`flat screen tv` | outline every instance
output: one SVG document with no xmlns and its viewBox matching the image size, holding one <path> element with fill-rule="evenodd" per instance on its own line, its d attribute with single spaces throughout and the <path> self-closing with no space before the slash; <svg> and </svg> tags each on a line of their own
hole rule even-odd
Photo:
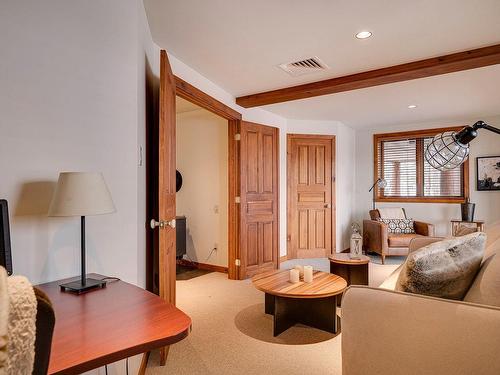
<svg viewBox="0 0 500 375">
<path fill-rule="evenodd" d="M 0 265 L 6 268 L 8 274 L 11 275 L 12 273 L 12 261 L 11 252 L 10 231 L 9 224 L 8 205 L 6 200 L 0 198 Z"/>
</svg>

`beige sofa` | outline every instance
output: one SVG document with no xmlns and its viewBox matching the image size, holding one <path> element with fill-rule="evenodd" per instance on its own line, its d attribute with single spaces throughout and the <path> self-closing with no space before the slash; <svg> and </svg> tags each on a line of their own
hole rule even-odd
<svg viewBox="0 0 500 375">
<path fill-rule="evenodd" d="M 410 375 L 414 374 L 431 375 L 500 374 L 500 222 L 487 230 L 488 237 L 486 250 L 480 270 L 463 301 L 454 301 L 393 291 L 400 269 L 396 270 L 379 288 L 352 286 L 344 293 L 342 304 L 342 361 L 343 375 Z M 426 239 L 428 244 L 433 239 Z"/>
</svg>

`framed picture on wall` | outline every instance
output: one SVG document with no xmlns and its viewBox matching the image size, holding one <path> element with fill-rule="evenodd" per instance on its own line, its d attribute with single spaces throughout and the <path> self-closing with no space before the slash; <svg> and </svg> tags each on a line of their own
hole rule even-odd
<svg viewBox="0 0 500 375">
<path fill-rule="evenodd" d="M 500 191 L 500 156 L 489 156 L 487 157 L 477 157 L 476 160 L 477 182 L 477 191 Z"/>
</svg>

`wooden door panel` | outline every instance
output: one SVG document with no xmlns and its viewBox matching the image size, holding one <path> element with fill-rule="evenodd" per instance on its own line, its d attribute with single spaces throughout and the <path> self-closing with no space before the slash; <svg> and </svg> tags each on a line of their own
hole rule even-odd
<svg viewBox="0 0 500 375">
<path fill-rule="evenodd" d="M 298 185 L 309 185 L 309 150 L 308 146 L 299 146 L 298 149 Z"/>
<path fill-rule="evenodd" d="M 249 223 L 246 227 L 246 231 L 242 231 L 244 232 L 247 238 L 246 237 L 247 246 L 251 249 L 257 249 L 258 245 L 258 223 Z M 247 260 L 246 264 L 248 268 L 258 267 L 258 251 L 247 251 Z"/>
<path fill-rule="evenodd" d="M 241 127 L 241 169 L 242 173 L 240 194 L 241 214 L 241 257 L 240 278 L 249 277 L 266 270 L 277 268 L 279 255 L 278 242 L 278 164 L 279 160 L 278 147 L 278 129 L 258 124 L 242 122 Z"/>
<path fill-rule="evenodd" d="M 262 259 L 264 264 L 268 264 L 274 262 L 274 252 L 273 248 L 274 240 L 275 233 L 273 229 L 273 222 L 261 222 L 262 230 Z"/>
<path fill-rule="evenodd" d="M 247 143 L 245 151 L 246 155 L 245 154 L 247 163 L 245 167 L 246 171 L 246 188 L 248 193 L 258 193 L 259 189 L 259 177 L 258 158 L 257 158 L 259 147 L 259 133 L 254 131 L 249 131 L 247 134 Z"/>
<path fill-rule="evenodd" d="M 160 54 L 160 92 L 159 96 L 158 159 L 157 171 L 158 175 L 157 198 L 158 205 L 155 219 L 159 221 L 169 221 L 176 218 L 176 206 L 175 202 L 176 192 L 176 162 L 175 157 L 176 153 L 175 114 L 175 79 L 171 70 L 166 51 L 162 50 Z M 159 296 L 175 305 L 176 259 L 176 230 L 169 226 L 157 229 L 155 234 L 158 238 L 158 272 Z"/>
<path fill-rule="evenodd" d="M 288 233 L 288 254 L 291 258 L 326 257 L 333 251 L 332 247 L 334 230 L 332 224 L 333 207 L 332 192 L 334 188 L 332 179 L 333 175 L 333 137 L 317 136 L 289 136 L 288 149 L 288 191 L 289 197 L 288 208 L 289 212 Z"/>
<path fill-rule="evenodd" d="M 325 156 L 325 147 L 321 146 L 317 146 L 313 149 L 315 149 L 315 182 L 316 184 L 325 185 L 325 163 L 326 165 Z"/>
<path fill-rule="evenodd" d="M 261 179 L 262 183 L 262 187 L 261 191 L 264 193 L 268 193 L 272 194 L 274 186 L 273 187 L 274 175 L 274 167 L 275 161 L 273 153 L 275 150 L 275 143 L 274 134 L 262 134 L 262 177 Z"/>
</svg>

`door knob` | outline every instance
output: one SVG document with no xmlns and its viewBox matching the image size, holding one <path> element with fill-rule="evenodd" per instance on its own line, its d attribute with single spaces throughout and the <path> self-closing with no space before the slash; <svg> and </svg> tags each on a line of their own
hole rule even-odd
<svg viewBox="0 0 500 375">
<path fill-rule="evenodd" d="M 166 224 L 162 221 L 157 221 L 153 219 L 151 219 L 150 224 L 151 229 L 156 229 L 154 228 L 159 227 L 161 230 L 164 226 Z"/>
<path fill-rule="evenodd" d="M 328 208 L 326 209 L 331 208 L 331 204 L 329 203 L 325 203 L 324 206 L 324 208 Z"/>
<path fill-rule="evenodd" d="M 176 220 L 175 218 L 169 221 L 167 221 L 164 223 L 174 229 L 176 228 Z"/>
<path fill-rule="evenodd" d="M 162 229 L 166 226 L 170 226 L 170 227 L 175 229 L 176 225 L 176 219 L 173 219 L 169 221 L 161 221 L 163 220 L 157 221 L 151 218 L 150 225 L 151 229 L 156 229 L 154 228 L 158 227 L 161 229 Z"/>
</svg>

